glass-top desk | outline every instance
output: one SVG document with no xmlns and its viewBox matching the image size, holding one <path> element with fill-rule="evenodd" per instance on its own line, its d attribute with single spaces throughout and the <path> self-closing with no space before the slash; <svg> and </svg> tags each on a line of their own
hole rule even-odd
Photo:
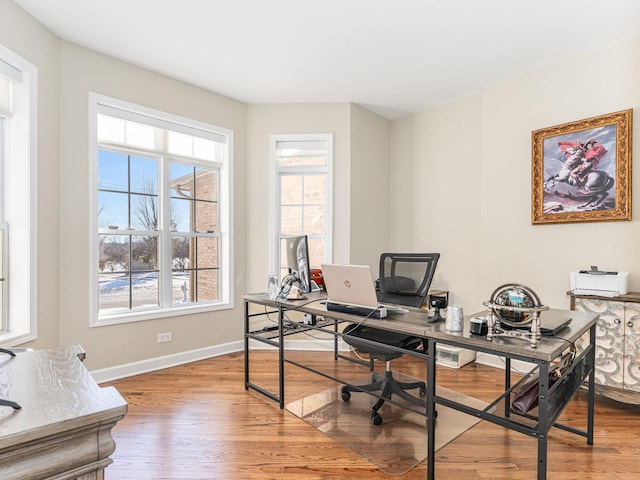
<svg viewBox="0 0 640 480">
<path fill-rule="evenodd" d="M 522 433 L 537 438 L 538 480 L 546 480 L 547 434 L 553 426 L 587 438 L 587 444 L 593 444 L 594 402 L 595 327 L 598 314 L 571 311 L 570 325 L 553 337 L 541 337 L 536 348 L 532 348 L 529 342 L 515 337 L 495 337 L 491 340 L 469 333 L 469 322 L 471 315 L 465 317 L 463 332 L 448 332 L 443 322 L 428 324 L 426 310 L 408 308 L 409 313 L 390 316 L 384 319 L 365 318 L 366 325 L 386 330 L 405 333 L 422 338 L 427 352 L 406 351 L 402 353 L 423 358 L 426 363 L 426 410 L 421 413 L 427 417 L 427 479 L 435 479 L 435 408 L 439 404 Z M 333 335 L 336 343 L 342 334 L 338 327 L 342 322 L 363 322 L 363 317 L 326 310 L 324 293 L 309 293 L 306 300 L 270 300 L 266 294 L 248 294 L 244 296 L 245 333 L 244 337 L 245 359 L 245 389 L 255 390 L 278 402 L 283 409 L 285 392 L 284 363 L 293 364 L 327 377 L 327 375 L 287 358 L 284 338 L 305 330 L 317 330 Z M 504 392 L 484 409 L 479 409 L 436 395 L 437 374 L 435 354 L 437 343 L 505 357 Z M 511 360 L 518 360 L 534 364 L 539 370 L 539 404 L 536 415 L 517 415 L 510 407 L 511 396 L 526 378 L 520 380 L 512 385 Z M 271 392 L 251 381 L 250 339 L 278 348 L 278 392 Z M 588 390 L 587 425 L 584 431 L 556 422 L 562 411 L 586 379 Z M 586 333 L 590 339 L 560 379 L 550 386 L 546 380 L 555 360 Z M 267 314 L 276 314 L 279 320 L 272 330 L 251 330 L 252 319 Z M 318 320 L 315 325 L 298 323 L 297 328 L 290 328 L 291 319 L 285 320 L 285 313 L 292 311 L 300 312 Z M 550 309 L 543 315 L 566 314 L 566 311 Z M 340 383 L 348 383 L 338 378 L 328 377 Z"/>
</svg>

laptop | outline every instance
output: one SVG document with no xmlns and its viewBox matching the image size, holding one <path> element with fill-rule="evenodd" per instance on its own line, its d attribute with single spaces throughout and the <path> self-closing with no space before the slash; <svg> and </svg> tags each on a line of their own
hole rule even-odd
<svg viewBox="0 0 640 480">
<path fill-rule="evenodd" d="M 540 313 L 539 320 L 539 324 L 540 334 L 543 336 L 551 336 L 555 335 L 568 326 L 572 320 L 570 312 L 550 311 L 544 311 Z M 513 329 L 525 331 L 530 331 L 530 326 L 520 327 L 510 327 L 503 324 L 502 327 L 513 330 Z"/>
<path fill-rule="evenodd" d="M 375 287 L 370 267 L 366 265 L 350 265 L 324 264 L 321 266 L 327 294 L 327 310 L 377 318 L 385 318 L 388 313 L 407 313 L 408 310 L 395 306 L 379 305 L 377 297 Z"/>
<path fill-rule="evenodd" d="M 551 336 L 555 335 L 569 325 L 572 320 L 569 313 L 553 311 L 544 311 L 540 313 L 539 321 L 540 325 L 540 333 L 544 336 Z"/>
</svg>

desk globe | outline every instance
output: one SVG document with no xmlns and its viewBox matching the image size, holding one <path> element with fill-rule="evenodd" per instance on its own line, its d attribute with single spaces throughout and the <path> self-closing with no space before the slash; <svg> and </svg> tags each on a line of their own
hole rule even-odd
<svg viewBox="0 0 640 480">
<path fill-rule="evenodd" d="M 490 309 L 488 316 L 488 332 L 487 337 L 490 341 L 493 336 L 510 336 L 527 339 L 531 342 L 531 346 L 535 348 L 541 336 L 540 332 L 539 315 L 541 311 L 548 310 L 540 301 L 536 293 L 530 288 L 521 284 L 512 283 L 501 286 L 494 290 L 489 301 L 482 303 Z"/>
</svg>

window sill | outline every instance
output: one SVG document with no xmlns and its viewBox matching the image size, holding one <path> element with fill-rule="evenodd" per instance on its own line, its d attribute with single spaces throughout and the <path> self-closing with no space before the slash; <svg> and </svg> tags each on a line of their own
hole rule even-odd
<svg viewBox="0 0 640 480">
<path fill-rule="evenodd" d="M 228 303 L 215 303 L 203 305 L 174 307 L 163 309 L 156 309 L 148 311 L 142 311 L 106 316 L 99 318 L 91 322 L 91 327 L 98 327 L 144 321 L 160 319 L 176 316 L 180 316 L 218 311 L 232 309 L 234 306 L 232 302 Z"/>
<path fill-rule="evenodd" d="M 37 339 L 37 335 L 30 332 L 0 332 L 0 347 L 4 347 L 7 348 L 26 343 Z"/>
</svg>

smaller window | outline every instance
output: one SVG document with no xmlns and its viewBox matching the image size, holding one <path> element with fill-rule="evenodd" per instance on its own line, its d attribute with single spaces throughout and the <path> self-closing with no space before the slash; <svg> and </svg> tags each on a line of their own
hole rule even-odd
<svg viewBox="0 0 640 480">
<path fill-rule="evenodd" d="M 286 257 L 284 253 L 285 238 L 294 235 L 307 235 L 308 241 L 310 268 L 319 268 L 322 263 L 331 261 L 332 215 L 332 134 L 302 134 L 300 135 L 273 135 L 271 139 L 272 162 L 274 170 L 274 181 L 273 204 L 275 224 L 273 226 L 275 233 L 272 237 L 278 239 L 278 244 L 273 247 L 272 256 L 274 262 L 272 272 L 279 271 L 283 276 L 286 272 Z"/>
</svg>

